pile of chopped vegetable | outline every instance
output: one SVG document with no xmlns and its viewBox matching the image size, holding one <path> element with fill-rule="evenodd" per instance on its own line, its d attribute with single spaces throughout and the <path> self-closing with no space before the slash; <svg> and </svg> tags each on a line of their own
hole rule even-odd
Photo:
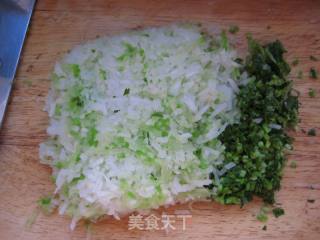
<svg viewBox="0 0 320 240">
<path fill-rule="evenodd" d="M 192 200 L 198 200 L 211 198 L 224 204 L 243 204 L 251 200 L 254 195 L 260 196 L 268 203 L 274 203 L 274 192 L 279 189 L 286 149 L 290 149 L 290 139 L 285 132 L 297 124 L 298 101 L 292 90 L 292 84 L 287 78 L 290 68 L 283 58 L 284 49 L 279 41 L 262 46 L 249 37 L 249 56 L 241 61 L 229 42 L 225 31 L 218 36 L 211 36 L 198 25 L 182 24 L 159 28 L 152 28 L 112 37 L 101 38 L 75 48 L 56 64 L 52 78 L 53 83 L 46 106 L 50 119 L 48 131 L 49 139 L 40 145 L 40 157 L 42 162 L 51 166 L 53 170 L 52 178 L 56 185 L 54 194 L 39 201 L 48 212 L 58 206 L 59 213 L 72 216 L 72 229 L 80 219 L 96 220 L 106 215 L 111 215 L 117 218 L 124 214 Z M 234 34 L 240 29 L 233 27 L 230 33 Z"/>
<path fill-rule="evenodd" d="M 274 192 L 280 188 L 280 183 L 285 162 L 285 151 L 290 149 L 291 138 L 287 135 L 286 130 L 294 128 L 298 122 L 298 98 L 292 88 L 292 83 L 288 78 L 290 68 L 283 57 L 285 50 L 279 41 L 272 42 L 266 45 L 262 46 L 250 37 L 248 38 L 249 54 L 242 66 L 241 71 L 245 71 L 249 76 L 249 81 L 245 86 L 240 86 L 240 90 L 237 96 L 237 106 L 240 110 L 240 121 L 227 127 L 225 131 L 218 137 L 226 148 L 224 155 L 224 164 L 231 162 L 237 164 L 234 168 L 226 173 L 220 180 L 220 182 L 213 181 L 210 187 L 216 187 L 217 191 L 214 192 L 213 197 L 220 202 L 226 204 L 243 204 L 251 200 L 254 195 L 261 197 L 266 203 L 274 203 Z"/>
</svg>

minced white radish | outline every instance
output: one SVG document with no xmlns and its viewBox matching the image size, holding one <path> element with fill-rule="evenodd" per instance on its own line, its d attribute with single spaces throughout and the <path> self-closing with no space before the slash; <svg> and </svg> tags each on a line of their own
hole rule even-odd
<svg viewBox="0 0 320 240">
<path fill-rule="evenodd" d="M 79 219 L 84 218 L 95 220 L 105 215 L 112 215 L 118 217 L 129 212 L 149 209 L 194 199 L 206 199 L 209 195 L 209 189 L 202 187 L 216 180 L 209 177 L 211 172 L 219 182 L 219 176 L 235 165 L 233 163 L 222 167 L 224 147 L 217 138 L 229 124 L 235 123 L 238 119 L 239 114 L 235 104 L 235 98 L 240 80 L 238 64 L 234 60 L 237 54 L 226 46 L 225 39 L 204 34 L 198 25 L 182 24 L 159 28 L 152 28 L 111 37 L 104 37 L 76 47 L 60 61 L 56 64 L 52 79 L 53 81 L 46 108 L 50 117 L 50 124 L 48 128 L 49 139 L 40 146 L 40 156 L 43 162 L 53 167 L 53 175 L 56 185 L 55 198 L 60 214 L 72 215 L 72 228 Z M 241 82 L 246 81 L 242 75 Z M 219 166 L 222 171 L 217 170 Z"/>
</svg>

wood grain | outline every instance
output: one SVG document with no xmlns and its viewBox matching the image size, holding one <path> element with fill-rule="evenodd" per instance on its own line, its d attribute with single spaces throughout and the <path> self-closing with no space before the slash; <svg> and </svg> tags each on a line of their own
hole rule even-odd
<svg viewBox="0 0 320 240">
<path fill-rule="evenodd" d="M 116 0 L 112 1 L 98 0 L 39 0 L 37 4 L 15 82 L 5 121 L 0 134 L 0 239 L 8 240 L 25 239 L 93 239 L 97 240 L 116 239 L 245 239 L 320 239 L 320 86 L 320 80 L 313 80 L 308 77 L 308 71 L 312 66 L 320 70 L 320 61 L 316 62 L 310 61 L 309 56 L 314 55 L 320 59 L 320 0 L 266 1 L 197 0 L 173 1 L 166 0 L 158 1 L 136 0 L 130 1 Z M 120 221 L 108 219 L 91 226 L 91 230 L 87 231 L 84 224 L 80 224 L 73 233 L 69 229 L 70 218 L 60 216 L 56 213 L 50 216 L 40 214 L 31 228 L 27 228 L 25 224 L 35 210 L 38 198 L 50 192 L 55 188 L 49 179 L 50 169 L 38 163 L 38 144 L 46 138 L 47 116 L 42 110 L 50 83 L 49 76 L 55 62 L 74 45 L 88 41 L 102 35 L 110 35 L 142 27 L 165 25 L 177 21 L 192 21 L 201 22 L 210 29 L 223 28 L 236 23 L 241 29 L 234 40 L 243 52 L 245 48 L 245 33 L 250 32 L 263 42 L 277 38 L 283 41 L 288 51 L 287 58 L 291 61 L 297 57 L 301 63 L 291 71 L 295 87 L 300 93 L 301 108 L 300 113 L 301 122 L 299 128 L 292 134 L 295 138 L 294 151 L 288 155 L 289 161 L 296 160 L 298 165 L 297 169 L 285 168 L 282 190 L 277 195 L 277 201 L 286 211 L 285 215 L 277 219 L 271 216 L 267 224 L 267 231 L 262 230 L 263 224 L 254 219 L 262 203 L 258 199 L 241 209 L 237 206 L 223 206 L 216 203 L 195 203 L 191 206 L 186 204 L 158 210 L 154 212 L 158 217 L 162 212 L 175 214 L 177 210 L 189 210 L 193 217 L 187 224 L 186 232 L 179 228 L 171 232 L 128 230 L 128 217 Z M 310 137 L 301 131 L 316 128 L 319 136 Z M 310 88 L 314 88 L 318 95 L 311 99 L 307 94 Z M 296 77 L 299 69 L 304 72 L 303 80 Z M 307 199 L 314 199 L 315 203 L 309 203 Z"/>
</svg>

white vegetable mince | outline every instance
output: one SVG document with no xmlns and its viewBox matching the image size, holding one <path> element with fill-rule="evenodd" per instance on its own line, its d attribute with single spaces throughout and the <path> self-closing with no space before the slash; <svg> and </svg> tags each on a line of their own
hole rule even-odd
<svg viewBox="0 0 320 240">
<path fill-rule="evenodd" d="M 235 106 L 235 96 L 239 83 L 238 65 L 234 60 L 236 56 L 235 52 L 223 47 L 222 39 L 203 34 L 199 26 L 186 24 L 159 28 L 153 28 L 112 37 L 101 38 L 75 48 L 56 64 L 52 78 L 53 82 L 48 98 L 46 109 L 50 117 L 50 124 L 47 131 L 50 139 L 40 145 L 40 157 L 43 163 L 49 164 L 53 169 L 53 176 L 56 186 L 54 197 L 59 209 L 60 214 L 68 214 L 73 218 L 72 227 L 82 218 L 95 220 L 105 215 L 112 215 L 117 218 L 122 215 L 134 211 L 145 210 L 195 199 L 206 199 L 209 195 L 209 189 L 202 187 L 218 179 L 220 166 L 220 175 L 235 165 L 222 166 L 224 147 L 217 138 L 227 126 L 238 120 L 238 112 Z M 209 174 L 214 173 L 214 179 L 210 181 Z"/>
</svg>

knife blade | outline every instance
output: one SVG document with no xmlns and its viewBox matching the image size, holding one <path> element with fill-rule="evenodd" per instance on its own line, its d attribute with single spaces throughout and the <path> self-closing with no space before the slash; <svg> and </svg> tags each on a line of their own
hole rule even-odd
<svg viewBox="0 0 320 240">
<path fill-rule="evenodd" d="M 8 100 L 12 86 L 19 60 L 22 48 L 34 6 L 36 0 L 1 0 L 0 3 L 0 127 L 1 127 Z"/>
</svg>

